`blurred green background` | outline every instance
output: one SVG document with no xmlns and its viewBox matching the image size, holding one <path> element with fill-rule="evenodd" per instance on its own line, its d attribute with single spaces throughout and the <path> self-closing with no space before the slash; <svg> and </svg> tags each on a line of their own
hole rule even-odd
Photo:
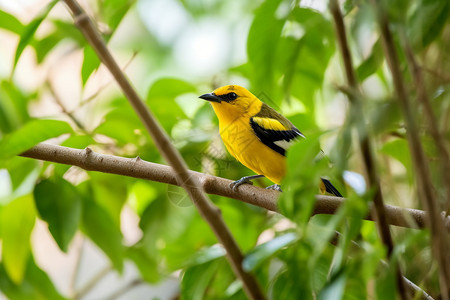
<svg viewBox="0 0 450 300">
<path fill-rule="evenodd" d="M 365 174 L 355 136 L 355 116 L 348 115 L 347 87 L 333 24 L 327 1 L 294 1 L 140 0 L 134 1 L 82 1 L 89 15 L 94 18 L 109 48 L 137 90 L 168 133 L 191 169 L 231 179 L 252 174 L 226 152 L 218 134 L 217 120 L 210 105 L 197 97 L 225 84 L 240 84 L 285 115 L 308 137 L 290 150 L 288 160 L 290 169 L 280 203 L 281 215 L 231 199 L 209 196 L 222 211 L 225 220 L 246 256 L 244 267 L 256 276 L 266 294 L 272 299 L 390 299 L 396 298 L 395 268 L 381 263 L 386 251 L 372 222 L 360 220 L 368 211 L 372 191 L 360 193 L 350 186 L 340 183 L 344 169 Z M 121 176 L 84 171 L 78 168 L 15 156 L 45 139 L 63 146 L 81 149 L 89 146 L 96 152 L 165 163 L 131 107 L 76 27 L 63 1 L 0 1 L 0 292 L 10 299 L 246 299 L 240 283 L 234 276 L 214 235 L 180 188 Z M 383 52 L 373 6 L 365 1 L 348 0 L 341 3 L 357 78 L 361 86 L 365 119 L 374 149 L 384 197 L 388 204 L 421 209 L 416 193 L 409 146 L 405 138 L 405 128 Z M 405 55 L 405 49 L 411 49 L 420 65 L 437 122 L 448 146 L 450 131 L 449 55 L 450 43 L 449 2 L 445 0 L 380 1 L 389 18 L 409 96 L 416 102 L 417 92 Z M 396 247 L 393 261 L 399 262 L 404 275 L 436 298 L 439 294 L 437 266 L 431 255 L 428 230 L 392 228 Z M 348 199 L 336 215 L 310 217 L 319 176 L 331 176 Z M 428 157 L 437 196 L 445 205 L 444 183 L 439 169 L 441 162 L 427 128 L 421 106 L 414 102 L 414 113 Z M 329 162 L 313 160 L 321 146 L 329 158 Z M 330 243 L 336 230 L 342 234 L 337 245 Z M 259 186 L 270 185 L 269 181 L 258 181 Z"/>
</svg>

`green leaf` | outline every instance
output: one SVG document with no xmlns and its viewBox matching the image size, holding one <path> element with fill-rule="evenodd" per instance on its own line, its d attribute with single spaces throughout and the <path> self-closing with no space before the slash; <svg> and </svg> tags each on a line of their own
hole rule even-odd
<svg viewBox="0 0 450 300">
<path fill-rule="evenodd" d="M 346 274 L 338 274 L 341 275 L 334 278 L 332 278 L 331 282 L 324 288 L 318 296 L 317 300 L 323 300 L 342 299 L 344 292 L 347 279 L 345 275 Z"/>
<path fill-rule="evenodd" d="M 151 87 L 148 93 L 146 102 L 152 111 L 156 116 L 166 131 L 170 132 L 175 123 L 181 118 L 186 118 L 186 116 L 175 100 L 176 97 L 183 94 L 195 92 L 196 90 L 195 86 L 179 79 L 171 78 L 163 78 L 155 82 Z"/>
<path fill-rule="evenodd" d="M 12 192 L 10 194 L 0 198 L 0 205 L 4 205 L 19 197 L 32 193 L 33 189 L 41 171 L 41 167 L 38 161 L 31 159 L 17 156 L 10 159 L 6 162 L 5 166 L 9 174 Z"/>
<path fill-rule="evenodd" d="M 53 0 L 43 9 L 39 15 L 35 18 L 27 25 L 25 27 L 21 35 L 21 38 L 18 45 L 16 49 L 13 66 L 12 70 L 12 74 L 13 74 L 18 61 L 22 53 L 26 46 L 30 43 L 33 38 L 35 33 L 42 22 L 47 16 L 55 4 L 59 2 L 58 0 Z"/>
<path fill-rule="evenodd" d="M 253 77 L 252 80 L 254 91 L 263 91 L 270 94 L 274 97 L 273 88 L 275 84 L 274 72 L 275 70 L 276 54 L 277 47 L 285 20 L 286 16 L 277 17 L 276 12 L 283 0 L 276 0 L 272 1 L 266 1 L 256 10 L 254 19 L 250 28 L 247 41 L 247 52 L 249 63 L 251 64 Z"/>
<path fill-rule="evenodd" d="M 22 283 L 18 284 L 11 279 L 5 269 L 4 263 L 0 263 L 0 289 L 9 299 L 22 300 L 34 299 L 39 300 L 53 299 L 55 300 L 64 299 L 56 289 L 48 275 L 37 266 L 31 257 L 30 257 L 27 264 L 25 277 Z"/>
<path fill-rule="evenodd" d="M 121 0 L 105 0 L 102 4 L 102 10 L 103 16 L 105 20 L 108 24 L 112 30 L 114 32 L 130 8 L 137 0 L 129 0 L 125 1 Z"/>
<path fill-rule="evenodd" d="M 158 282 L 161 278 L 158 269 L 158 264 L 157 260 L 146 251 L 146 249 L 140 246 L 136 246 L 129 248 L 126 252 L 126 257 L 132 260 L 135 264 L 137 268 L 138 268 L 143 279 L 150 283 L 154 283 Z"/>
<path fill-rule="evenodd" d="M 269 241 L 254 248 L 252 252 L 246 256 L 242 264 L 243 265 L 243 269 L 247 271 L 251 271 L 255 270 L 258 266 L 263 264 L 266 260 L 277 252 L 281 249 L 287 246 L 292 244 L 298 240 L 298 236 L 294 233 L 291 232 L 277 237 Z"/>
<path fill-rule="evenodd" d="M 219 268 L 220 264 L 220 259 L 216 259 L 203 264 L 194 266 L 189 268 L 184 272 L 181 283 L 181 299 L 187 299 L 198 300 L 205 299 L 207 289 L 215 274 Z"/>
<path fill-rule="evenodd" d="M 410 151 L 408 143 L 405 139 L 395 139 L 395 140 L 385 143 L 381 149 L 381 153 L 382 152 L 389 155 L 397 160 L 402 163 L 406 170 L 412 170 L 412 166 L 411 157 Z"/>
<path fill-rule="evenodd" d="M 19 88 L 9 81 L 3 80 L 0 85 L 0 130 L 2 134 L 10 133 L 18 128 L 28 121 L 30 117 L 28 113 L 28 103 L 30 96 L 24 94 Z"/>
<path fill-rule="evenodd" d="M 284 37 L 280 41 L 277 53 L 277 64 L 284 75 L 283 82 L 283 86 L 285 95 L 288 99 L 292 94 L 302 101 L 306 108 L 314 113 L 314 95 L 317 90 L 321 89 L 325 71 L 334 49 L 334 32 L 330 21 L 325 18 L 322 14 L 312 9 L 297 7 L 292 10 L 290 17 L 293 29 L 289 32 L 284 33 Z M 303 35 L 298 36 L 300 30 L 306 31 Z"/>
<path fill-rule="evenodd" d="M 82 224 L 82 228 L 85 233 L 109 258 L 116 269 L 120 272 L 123 267 L 124 248 L 122 244 L 122 236 L 121 231 L 107 211 L 106 211 L 92 199 L 87 196 L 83 197 Z"/>
<path fill-rule="evenodd" d="M 213 246 L 197 251 L 194 255 L 187 260 L 186 263 L 187 266 L 191 266 L 203 264 L 217 259 L 223 257 L 225 257 L 226 253 L 226 250 L 220 245 L 213 245 Z"/>
<path fill-rule="evenodd" d="M 27 264 L 30 254 L 30 238 L 31 232 L 34 226 L 36 214 L 34 206 L 32 195 L 27 195 L 16 199 L 2 208 L 0 219 L 0 228 L 2 228 L 2 237 L 3 241 L 2 246 L 2 263 L 10 279 L 16 284 L 20 284 L 23 280 L 25 275 Z"/>
<path fill-rule="evenodd" d="M 19 35 L 21 35 L 24 29 L 24 26 L 17 18 L 10 14 L 2 10 L 0 10 L 0 28 L 2 28 L 10 31 Z"/>
<path fill-rule="evenodd" d="M 414 49 L 421 50 L 427 46 L 438 37 L 450 14 L 450 5 L 448 0 L 420 0 L 415 6 L 415 10 L 408 20 L 408 35 Z"/>
<path fill-rule="evenodd" d="M 34 192 L 34 196 L 37 209 L 42 219 L 48 223 L 49 229 L 53 237 L 62 251 L 67 252 L 69 245 L 77 230 L 80 221 L 81 215 L 82 196 L 78 192 L 76 188 L 71 184 L 63 179 L 56 178 L 53 180 L 45 180 L 36 185 Z"/>
<path fill-rule="evenodd" d="M 25 151 L 31 148 L 37 144 L 48 139 L 58 136 L 65 133 L 71 133 L 72 131 L 71 127 L 66 122 L 54 120 L 32 120 L 16 131 L 4 137 L 0 142 L 0 161 L 8 159 Z"/>
<path fill-rule="evenodd" d="M 383 53 L 380 40 L 378 40 L 374 45 L 372 48 L 371 54 L 357 67 L 356 72 L 356 76 L 358 77 L 358 81 L 361 82 L 376 72 L 380 67 L 384 59 Z"/>
<path fill-rule="evenodd" d="M 83 50 L 84 56 L 83 62 L 81 70 L 81 75 L 83 86 L 85 85 L 87 81 L 90 76 L 100 65 L 100 60 L 94 50 L 88 45 L 86 45 Z"/>
</svg>

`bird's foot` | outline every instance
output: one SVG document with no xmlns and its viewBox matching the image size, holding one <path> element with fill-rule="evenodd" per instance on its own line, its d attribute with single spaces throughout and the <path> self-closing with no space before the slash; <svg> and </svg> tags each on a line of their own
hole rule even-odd
<svg viewBox="0 0 450 300">
<path fill-rule="evenodd" d="M 265 188 L 268 189 L 269 189 L 277 191 L 282 192 L 281 186 L 277 184 L 272 185 Z"/>
<path fill-rule="evenodd" d="M 253 182 L 250 180 L 254 179 L 264 177 L 264 175 L 253 175 L 251 176 L 247 176 L 243 177 L 240 179 L 231 183 L 230 186 L 232 189 L 232 190 L 236 192 L 238 187 L 241 185 L 245 184 L 249 184 L 253 185 Z"/>
</svg>

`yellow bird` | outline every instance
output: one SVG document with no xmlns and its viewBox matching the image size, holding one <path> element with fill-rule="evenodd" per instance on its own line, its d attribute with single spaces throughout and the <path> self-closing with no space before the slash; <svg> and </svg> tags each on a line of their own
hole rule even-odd
<svg viewBox="0 0 450 300">
<path fill-rule="evenodd" d="M 245 183 L 252 184 L 251 179 L 266 177 L 276 184 L 266 188 L 281 191 L 280 184 L 286 172 L 286 151 L 293 142 L 299 138 L 305 137 L 289 120 L 261 101 L 254 95 L 246 89 L 237 85 L 228 85 L 216 89 L 211 93 L 201 95 L 200 98 L 210 102 L 219 120 L 219 128 L 221 137 L 229 153 L 245 166 L 259 175 L 247 176 L 231 183 L 233 190 Z M 326 179 L 322 178 L 321 190 L 342 197 L 335 187 Z"/>
</svg>

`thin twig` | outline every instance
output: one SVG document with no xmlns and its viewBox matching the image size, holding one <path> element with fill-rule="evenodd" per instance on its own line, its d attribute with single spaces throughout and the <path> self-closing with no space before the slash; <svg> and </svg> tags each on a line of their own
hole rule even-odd
<svg viewBox="0 0 450 300">
<path fill-rule="evenodd" d="M 84 125 L 73 115 L 73 113 L 68 111 L 62 101 L 58 94 L 57 94 L 52 82 L 49 80 L 46 81 L 46 86 L 47 86 L 50 93 L 53 97 L 55 101 L 61 109 L 63 113 L 69 117 L 74 123 L 77 127 L 85 132 L 86 132 Z"/>
<path fill-rule="evenodd" d="M 172 144 L 169 138 L 155 118 L 150 112 L 138 95 L 112 56 L 89 16 L 84 11 L 75 0 L 64 0 L 72 13 L 76 24 L 96 53 L 102 62 L 109 70 L 113 76 L 153 139 L 159 151 L 174 170 L 177 178 L 190 197 L 204 219 L 206 220 L 220 242 L 227 251 L 227 257 L 236 276 L 242 281 L 244 290 L 250 299 L 263 299 L 265 298 L 254 276 L 244 270 L 242 266 L 243 255 L 222 217 L 220 210 L 207 198 L 199 184 L 197 178 L 190 176 L 185 162 L 179 153 Z"/>
<path fill-rule="evenodd" d="M 105 90 L 107 86 L 109 86 L 113 81 L 111 80 L 106 83 L 98 88 L 95 92 L 88 97 L 80 101 L 79 105 L 72 111 L 68 113 L 74 113 L 74 112 L 82 107 L 87 104 L 98 96 L 101 92 Z M 124 72 L 128 67 L 137 55 L 139 53 L 136 51 L 134 51 L 132 55 L 125 65 L 123 66 L 122 71 Z"/>
<path fill-rule="evenodd" d="M 108 265 L 99 271 L 81 288 L 79 290 L 74 296 L 73 298 L 76 299 L 80 299 L 85 296 L 88 292 L 92 290 L 98 282 L 104 278 L 111 271 L 112 271 L 112 265 Z"/>
<path fill-rule="evenodd" d="M 80 236 L 80 240 L 78 244 L 76 245 L 75 256 L 76 254 L 75 262 L 75 266 L 70 280 L 69 291 L 70 295 L 72 295 L 71 298 L 75 299 L 76 291 L 76 285 L 79 273 L 81 266 L 82 257 L 83 253 L 84 242 L 85 240 L 84 236 Z"/>
<path fill-rule="evenodd" d="M 139 285 L 145 283 L 140 279 L 134 279 L 124 286 L 113 292 L 108 296 L 103 299 L 108 300 L 114 300 L 118 298 L 133 288 Z"/>
<path fill-rule="evenodd" d="M 52 162 L 76 166 L 88 171 L 95 171 L 120 175 L 180 186 L 172 167 L 145 161 L 139 158 L 129 158 L 97 153 L 88 148 L 84 149 L 77 149 L 42 143 L 21 154 L 21 156 Z M 226 179 L 189 170 L 189 175 L 196 178 L 206 193 L 222 196 L 242 201 L 278 213 L 277 202 L 280 193 L 275 191 L 261 188 L 251 185 L 241 185 L 238 192 L 234 192 L 228 185 L 233 181 Z M 424 228 L 426 215 L 422 210 L 396 207 L 398 206 L 385 205 L 386 215 L 388 223 L 392 225 L 410 228 Z M 323 195 L 317 195 L 313 214 L 334 214 L 345 201 L 343 198 Z M 446 230 L 450 233 L 450 217 L 446 217 Z M 373 220 L 371 212 L 365 220 Z"/>
<path fill-rule="evenodd" d="M 439 205 L 434 194 L 433 185 L 427 160 L 420 140 L 419 133 L 411 104 L 407 92 L 401 71 L 400 64 L 395 47 L 393 37 L 389 28 L 388 18 L 387 14 L 382 8 L 378 0 L 370 0 L 377 11 L 378 20 L 381 31 L 382 43 L 388 65 L 392 75 L 395 90 L 405 121 L 407 129 L 407 136 L 410 150 L 415 171 L 415 178 L 419 197 L 423 206 L 428 213 L 427 224 L 431 232 L 431 244 L 434 255 L 439 267 L 440 288 L 443 300 L 450 300 L 450 251 L 447 236 L 444 232 L 444 224 L 441 217 Z"/>
<path fill-rule="evenodd" d="M 330 10 L 333 17 L 339 46 L 344 64 L 348 85 L 353 93 L 348 94 L 351 102 L 351 109 L 350 114 L 354 116 L 358 116 L 358 118 L 354 118 L 358 132 L 359 143 L 362 154 L 365 167 L 368 178 L 369 185 L 374 191 L 373 201 L 375 210 L 373 210 L 380 236 L 387 249 L 388 258 L 391 258 L 394 250 L 394 245 L 388 223 L 381 188 L 380 179 L 378 175 L 375 159 L 365 122 L 362 106 L 360 90 L 357 81 L 347 40 L 342 14 L 337 0 L 330 0 Z M 407 299 L 409 298 L 407 293 L 399 265 L 395 264 L 398 292 L 402 299 Z"/>
<path fill-rule="evenodd" d="M 424 113 L 428 122 L 428 128 L 437 147 L 439 157 L 441 162 L 440 165 L 441 176 L 443 180 L 443 185 L 442 187 L 446 192 L 447 203 L 446 212 L 448 216 L 450 213 L 450 186 L 447 185 L 450 183 L 450 158 L 446 148 L 443 136 L 439 129 L 436 121 L 436 117 L 432 109 L 426 89 L 422 71 L 416 60 L 410 44 L 406 37 L 406 33 L 402 32 L 401 36 L 410 70 L 414 79 L 415 85 L 417 89 L 417 102 L 422 104 Z"/>
<path fill-rule="evenodd" d="M 406 277 L 404 276 L 403 275 L 402 280 L 403 280 L 405 285 L 409 290 L 412 296 L 413 295 L 414 295 L 414 299 L 419 300 L 417 299 L 430 300 L 434 300 L 429 294 L 413 282 Z M 337 246 L 339 241 L 342 237 L 341 233 L 335 230 L 335 234 L 330 241 L 331 245 Z M 363 250 L 364 252 L 364 249 L 360 244 L 353 240 L 350 242 L 354 249 Z M 388 263 L 384 260 L 381 260 L 382 265 L 387 268 L 388 267 L 389 267 Z"/>
</svg>

